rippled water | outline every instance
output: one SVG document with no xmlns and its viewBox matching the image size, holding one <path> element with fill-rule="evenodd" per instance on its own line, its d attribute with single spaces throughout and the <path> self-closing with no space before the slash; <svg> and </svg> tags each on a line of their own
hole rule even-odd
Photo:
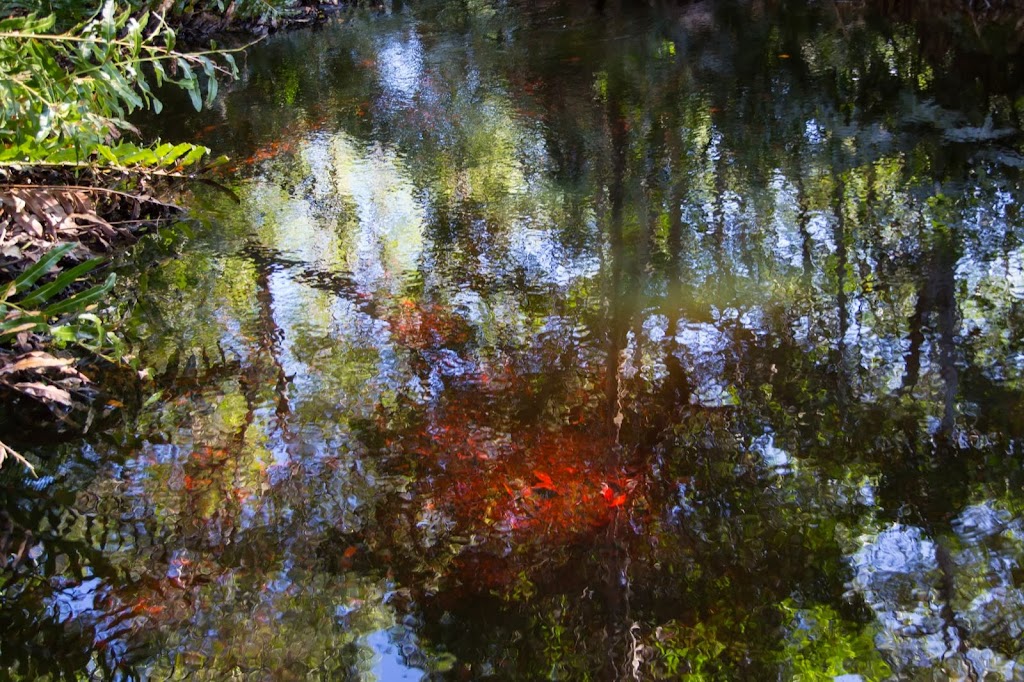
<svg viewBox="0 0 1024 682">
<path fill-rule="evenodd" d="M 167 137 L 188 135 L 234 157 L 223 179 L 241 201 L 205 189 L 192 198 L 200 223 L 151 235 L 122 269 L 121 297 L 159 396 L 117 389 L 85 438 L 57 445 L 23 442 L 45 476 L 29 481 L 8 466 L 3 476 L 0 666 L 27 680 L 46 674 L 213 679 L 1024 679 L 1024 340 L 1021 149 L 1024 84 L 1013 36 L 983 25 L 903 23 L 846 4 L 702 3 L 663 9 L 471 0 L 351 12 L 324 28 L 280 35 L 251 50 L 243 79 L 202 116 L 180 111 L 160 120 Z"/>
</svg>

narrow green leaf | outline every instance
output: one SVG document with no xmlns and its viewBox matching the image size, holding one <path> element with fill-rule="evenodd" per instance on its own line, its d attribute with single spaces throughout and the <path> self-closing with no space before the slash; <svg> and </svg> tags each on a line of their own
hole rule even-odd
<svg viewBox="0 0 1024 682">
<path fill-rule="evenodd" d="M 209 149 L 203 146 L 193 146 L 193 148 L 180 160 L 179 165 L 184 166 L 192 165 L 200 159 L 210 151 Z"/>
<path fill-rule="evenodd" d="M 193 145 L 186 143 L 182 143 L 175 146 L 165 154 L 162 157 L 160 163 L 165 166 L 169 166 L 174 165 L 178 158 L 190 151 L 193 147 Z"/>
<path fill-rule="evenodd" d="M 22 292 L 26 290 L 42 276 L 66 254 L 74 248 L 74 244 L 64 244 L 49 251 L 35 264 L 23 272 L 19 277 L 14 280 L 14 285 L 17 292 Z"/>
<path fill-rule="evenodd" d="M 192 68 L 188 61 L 181 57 L 177 57 L 176 62 L 183 73 L 183 86 L 188 87 L 184 82 L 189 82 L 194 80 L 194 73 Z"/>
<path fill-rule="evenodd" d="M 77 333 L 72 325 L 64 325 L 56 327 L 50 327 L 49 332 L 50 334 L 56 342 L 65 344 L 75 342 L 77 339 Z"/>
<path fill-rule="evenodd" d="M 96 148 L 96 152 L 105 160 L 114 165 L 118 165 L 118 161 L 116 156 L 109 146 L 105 145 L 98 145 Z"/>
<path fill-rule="evenodd" d="M 211 74 L 207 81 L 207 89 L 206 104 L 207 108 L 212 108 L 218 93 L 218 82 L 215 76 Z"/>
<path fill-rule="evenodd" d="M 196 84 L 195 82 L 192 87 L 188 88 L 188 92 L 192 103 L 196 111 L 200 111 L 202 108 L 202 101 L 197 82 Z"/>
<path fill-rule="evenodd" d="M 81 160 L 81 156 L 77 148 L 68 148 L 58 150 L 46 156 L 45 161 L 49 163 L 73 163 Z"/>
<path fill-rule="evenodd" d="M 84 321 L 92 323 L 96 328 L 102 328 L 102 322 L 98 316 L 92 313 L 83 313 L 78 316 L 78 322 Z"/>
<path fill-rule="evenodd" d="M 0 161 L 9 161 L 18 158 L 21 154 L 21 148 L 17 146 L 11 146 L 0 149 Z"/>
<path fill-rule="evenodd" d="M 71 297 L 48 307 L 41 313 L 48 318 L 57 316 L 65 313 L 84 310 L 88 306 L 104 297 L 112 288 L 116 280 L 116 275 L 112 272 L 103 283 L 90 288 Z"/>
<path fill-rule="evenodd" d="M 62 273 L 52 282 L 37 288 L 19 302 L 21 307 L 31 307 L 44 302 L 70 285 L 83 275 L 93 270 L 105 261 L 100 258 L 95 258 L 85 261 Z"/>
<path fill-rule="evenodd" d="M 159 159 L 162 159 L 166 155 L 173 149 L 174 145 L 171 143 L 163 143 L 158 145 L 152 150 L 154 155 Z"/>
<path fill-rule="evenodd" d="M 160 61 L 153 61 L 152 66 L 154 71 L 155 77 L 156 82 L 158 87 L 162 86 L 163 82 L 166 77 L 166 73 L 162 64 Z"/>
<path fill-rule="evenodd" d="M 157 165 L 159 159 L 152 149 L 145 148 L 141 148 L 134 152 L 121 158 L 121 163 L 125 165 L 143 164 L 146 165 Z"/>
</svg>

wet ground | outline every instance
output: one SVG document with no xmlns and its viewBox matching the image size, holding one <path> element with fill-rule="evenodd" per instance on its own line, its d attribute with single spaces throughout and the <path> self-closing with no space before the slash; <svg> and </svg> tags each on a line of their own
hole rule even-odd
<svg viewBox="0 0 1024 682">
<path fill-rule="evenodd" d="M 58 675 L 160 679 L 752 679 L 1024 680 L 1024 251 L 1020 210 L 1024 85 L 1012 35 L 980 25 L 901 23 L 846 4 L 702 3 L 664 9 L 468 0 L 350 12 L 324 28 L 280 35 L 251 50 L 243 79 L 198 116 L 171 102 L 160 126 L 233 156 L 223 178 L 240 202 L 210 188 L 191 198 L 198 220 L 148 237 L 121 269 L 119 305 L 155 381 L 145 394 L 115 390 L 87 436 L 58 444 L 20 443 L 39 463 L 37 481 L 8 466 L 0 479 L 0 545 L 8 563 L 0 577 L 0 663 L 16 680 Z"/>
</svg>

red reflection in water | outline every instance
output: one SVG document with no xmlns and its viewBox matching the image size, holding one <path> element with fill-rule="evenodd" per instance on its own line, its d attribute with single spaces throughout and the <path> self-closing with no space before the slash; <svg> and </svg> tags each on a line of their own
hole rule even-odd
<svg viewBox="0 0 1024 682">
<path fill-rule="evenodd" d="M 607 525 L 619 511 L 627 507 L 641 479 L 628 476 L 619 462 L 618 451 L 610 437 L 577 427 L 539 428 L 536 432 L 502 432 L 486 408 L 486 401 L 470 390 L 459 401 L 451 401 L 431 414 L 430 418 L 414 433 L 400 438 L 391 445 L 420 458 L 417 464 L 423 475 L 419 482 L 426 502 L 449 516 L 460 532 L 480 534 L 497 533 L 511 537 L 515 541 L 553 543 L 564 542 Z"/>
<path fill-rule="evenodd" d="M 386 318 L 390 326 L 393 341 L 399 346 L 409 349 L 420 349 L 462 344 L 469 340 L 471 329 L 463 318 L 438 305 L 421 303 L 406 298 L 400 300 L 397 305 Z"/>
</svg>

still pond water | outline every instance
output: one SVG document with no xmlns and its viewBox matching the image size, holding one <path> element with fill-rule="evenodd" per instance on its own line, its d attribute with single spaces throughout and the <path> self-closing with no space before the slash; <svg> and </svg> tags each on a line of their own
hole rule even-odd
<svg viewBox="0 0 1024 682">
<path fill-rule="evenodd" d="M 215 679 L 1024 680 L 1024 232 L 1021 177 L 1022 61 L 995 28 L 883 20 L 847 4 L 719 3 L 661 10 L 469 0 L 347 13 L 323 28 L 280 35 L 251 50 L 240 81 L 200 115 L 172 105 L 153 133 L 200 141 L 234 158 L 224 177 L 241 203 L 210 189 L 190 198 L 199 222 L 147 237 L 121 268 L 121 299 L 155 387 L 114 391 L 86 437 L 55 444 L 21 443 L 43 475 L 28 481 L 10 465 L 3 474 L 0 675 Z"/>
</svg>

